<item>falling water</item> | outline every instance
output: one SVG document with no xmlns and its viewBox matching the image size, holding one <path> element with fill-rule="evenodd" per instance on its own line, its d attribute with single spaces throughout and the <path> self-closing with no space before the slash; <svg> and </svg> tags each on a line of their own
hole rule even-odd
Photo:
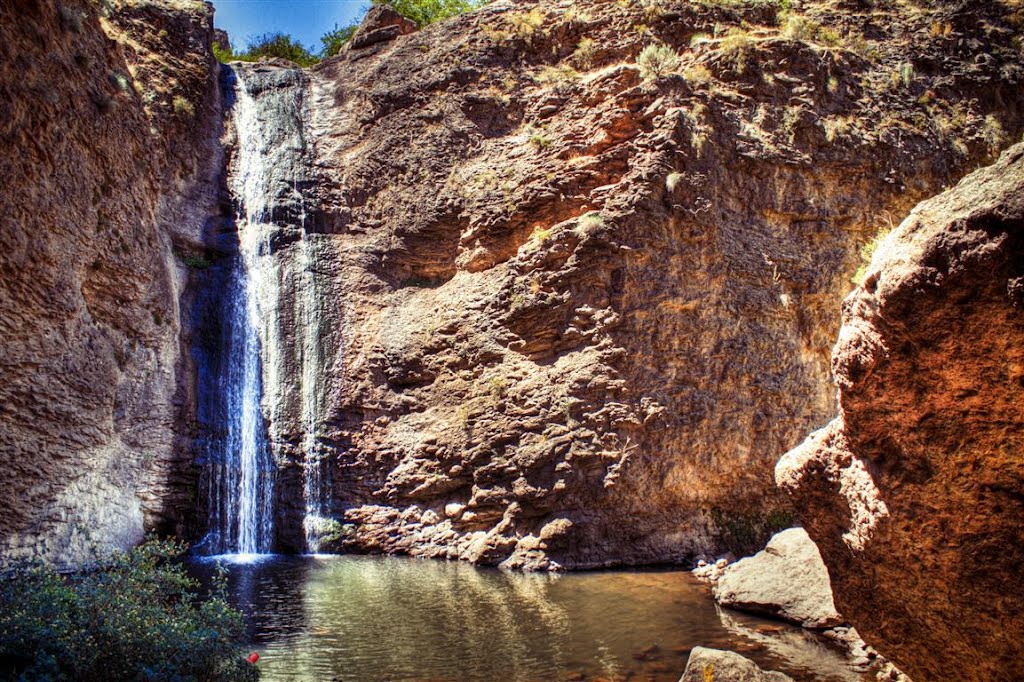
<svg viewBox="0 0 1024 682">
<path fill-rule="evenodd" d="M 276 356 L 278 342 L 276 301 L 278 266 L 271 253 L 271 239 L 276 229 L 273 220 L 275 200 L 273 159 L 267 157 L 273 141 L 266 138 L 258 102 L 249 94 L 245 72 L 226 69 L 228 98 L 237 139 L 228 185 L 236 208 L 235 222 L 239 253 L 232 260 L 228 286 L 223 298 L 225 320 L 217 320 L 224 341 L 211 383 L 222 404 L 212 410 L 213 416 L 226 422 L 222 437 L 211 447 L 209 483 L 209 552 L 255 554 L 270 551 L 273 535 L 273 494 L 274 468 L 267 425 L 273 426 L 273 414 L 264 420 L 265 389 L 275 390 L 280 383 L 275 362 L 264 365 L 263 358 Z"/>
<path fill-rule="evenodd" d="M 302 331 L 301 386 L 301 403 L 303 432 L 305 517 L 303 525 L 306 541 L 307 551 L 319 552 L 322 535 L 330 531 L 330 522 L 328 516 L 328 477 L 323 474 L 326 460 L 317 438 L 318 428 L 317 419 L 321 409 L 322 383 L 321 321 L 322 317 L 318 303 L 321 299 L 318 292 L 314 247 L 306 234 L 304 223 L 303 238 L 299 245 L 300 253 L 301 278 L 299 304 L 301 308 Z"/>
<path fill-rule="evenodd" d="M 239 323 L 232 320 L 230 338 L 243 340 L 229 364 L 242 363 L 224 383 L 230 418 L 240 423 L 226 438 L 237 453 L 225 459 L 232 464 L 217 471 L 215 504 L 211 504 L 211 528 L 231 527 L 222 533 L 225 547 L 238 552 L 263 551 L 269 546 L 273 463 L 290 461 L 300 454 L 303 474 L 303 534 L 307 551 L 319 551 L 321 537 L 331 529 L 326 453 L 319 439 L 324 373 L 322 289 L 318 280 L 318 242 L 313 238 L 312 199 L 303 193 L 316 186 L 306 125 L 306 77 L 301 70 L 265 65 L 235 65 L 226 69 L 235 143 L 227 184 L 235 207 L 239 257 L 230 298 Z M 291 500 L 287 500 L 280 533 L 292 527 L 287 516 Z M 282 483 L 282 495 L 290 489 Z"/>
<path fill-rule="evenodd" d="M 271 509 L 272 471 L 260 406 L 261 388 L 260 348 L 257 333 L 257 314 L 245 268 L 240 258 L 235 260 L 231 269 L 226 301 L 227 317 L 224 327 L 226 346 L 217 383 L 222 392 L 223 412 L 219 411 L 226 421 L 225 437 L 214 445 L 210 483 L 210 549 L 217 553 L 257 554 L 267 551 L 271 545 L 272 531 Z"/>
</svg>

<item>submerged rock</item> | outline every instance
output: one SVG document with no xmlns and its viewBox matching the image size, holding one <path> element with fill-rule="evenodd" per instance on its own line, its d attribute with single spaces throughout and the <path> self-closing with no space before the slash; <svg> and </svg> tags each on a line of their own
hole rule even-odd
<svg viewBox="0 0 1024 682">
<path fill-rule="evenodd" d="M 734 652 L 700 647 L 695 647 L 690 654 L 685 671 L 679 682 L 736 682 L 793 682 L 792 678 L 780 672 L 763 670 L 752 661 Z"/>
<path fill-rule="evenodd" d="M 775 535 L 763 551 L 725 567 L 713 590 L 716 600 L 721 604 L 756 613 L 774 616 L 812 629 L 822 629 L 839 625 L 843 620 L 834 606 L 828 572 L 817 548 L 803 528 L 791 528 Z"/>
<path fill-rule="evenodd" d="M 919 205 L 878 248 L 863 283 L 843 303 L 843 326 L 831 360 L 840 398 L 840 416 L 778 461 L 775 479 L 803 510 L 802 518 L 831 573 L 836 604 L 864 638 L 918 680 L 1024 680 L 1024 593 L 1020 590 L 1024 551 L 1024 285 L 1024 145 L 1016 145 L 992 166 L 971 174 L 956 187 Z"/>
</svg>

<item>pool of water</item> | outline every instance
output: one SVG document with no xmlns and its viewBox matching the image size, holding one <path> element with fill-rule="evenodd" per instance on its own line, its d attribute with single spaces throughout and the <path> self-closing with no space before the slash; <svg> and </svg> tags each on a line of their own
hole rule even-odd
<svg viewBox="0 0 1024 682">
<path fill-rule="evenodd" d="M 764 666 L 786 672 L 799 681 L 858 682 L 867 678 L 849 666 L 845 658 L 816 636 L 800 629 L 718 608 L 705 588 L 684 571 L 609 571 L 562 574 L 524 574 L 477 568 L 464 563 L 394 557 L 322 556 L 250 556 L 244 561 L 207 559 L 190 564 L 190 571 L 207 581 L 220 563 L 227 568 L 229 600 L 246 614 L 251 648 L 259 652 L 263 680 L 350 681 L 525 682 L 539 680 L 620 680 L 677 682 L 691 648 L 698 645 L 738 650 Z"/>
</svg>

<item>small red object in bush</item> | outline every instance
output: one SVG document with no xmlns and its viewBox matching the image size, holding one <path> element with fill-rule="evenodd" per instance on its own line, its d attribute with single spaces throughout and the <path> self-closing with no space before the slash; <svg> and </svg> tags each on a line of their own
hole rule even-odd
<svg viewBox="0 0 1024 682">
<path fill-rule="evenodd" d="M 253 664 L 254 664 L 258 661 L 260 657 L 258 653 L 257 652 L 253 652 L 247 657 L 247 661 Z"/>
</svg>

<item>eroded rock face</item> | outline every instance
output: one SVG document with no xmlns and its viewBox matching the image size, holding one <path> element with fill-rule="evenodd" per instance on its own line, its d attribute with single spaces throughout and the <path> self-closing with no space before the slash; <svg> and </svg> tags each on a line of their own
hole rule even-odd
<svg viewBox="0 0 1024 682">
<path fill-rule="evenodd" d="M 1024 501 L 1024 303 L 1024 145 L 1016 145 L 994 165 L 972 174 L 951 190 L 920 204 L 878 248 L 864 281 L 843 303 L 843 326 L 833 353 L 833 368 L 839 390 L 840 416 L 779 460 L 775 479 L 803 508 L 802 518 L 830 570 L 837 605 L 864 638 L 917 680 L 987 680 L 1024 678 L 1024 624 L 1020 589 Z"/>
<path fill-rule="evenodd" d="M 787 515 L 770 481 L 774 459 L 835 412 L 827 354 L 860 249 L 888 213 L 900 214 L 989 155 L 990 145 L 1018 131 L 1020 59 L 1007 30 L 973 41 L 980 11 L 993 26 L 1008 26 L 1007 8 L 987 3 L 941 14 L 956 38 L 928 37 L 933 17 L 897 8 L 882 23 L 855 9 L 805 3 L 822 23 L 872 36 L 871 58 L 781 38 L 773 9 L 738 9 L 687 3 L 646 12 L 638 4 L 586 2 L 573 6 L 502 2 L 417 32 L 351 48 L 307 72 L 308 134 L 319 179 L 313 195 L 318 222 L 307 238 L 333 335 L 314 364 L 322 398 L 314 419 L 276 426 L 285 478 L 295 480 L 308 442 L 327 455 L 330 498 L 322 549 L 411 553 L 533 569 L 687 560 L 731 549 L 756 549 Z M 646 44 L 661 40 L 682 55 L 678 72 L 646 81 L 635 61 Z M 955 135 L 940 135 L 921 121 L 927 110 L 939 119 L 968 111 Z M 745 22 L 761 27 L 733 42 L 700 38 Z M 298 522 L 283 523 L 285 546 L 302 546 Z M 898 67 L 909 60 L 919 68 L 905 86 Z M 281 248 L 281 260 L 297 263 L 295 242 Z M 299 371 L 284 394 L 302 395 Z"/>
<path fill-rule="evenodd" d="M 715 599 L 723 605 L 773 616 L 813 629 L 829 628 L 844 622 L 834 605 L 828 572 L 814 543 L 803 528 L 791 528 L 775 535 L 764 550 L 727 567 L 713 588 Z"/>
<path fill-rule="evenodd" d="M 217 103 L 210 52 L 211 12 L 203 3 L 111 5 L 101 19 L 93 2 L 28 0 L 5 4 L 0 16 L 0 395 L 0 469 L 4 482 L 0 500 L 0 561 L 40 555 L 60 564 L 75 564 L 139 541 L 146 530 L 182 531 L 193 503 L 188 488 L 192 460 L 180 430 L 189 393 L 181 378 L 179 299 L 186 283 L 186 268 L 173 256 L 197 244 L 212 189 L 210 158 L 216 159 Z"/>
<path fill-rule="evenodd" d="M 734 652 L 699 647 L 695 647 L 690 654 L 686 668 L 679 682 L 706 682 L 711 679 L 720 682 L 793 682 L 792 678 L 780 672 L 762 670 L 752 661 Z"/>
</svg>

